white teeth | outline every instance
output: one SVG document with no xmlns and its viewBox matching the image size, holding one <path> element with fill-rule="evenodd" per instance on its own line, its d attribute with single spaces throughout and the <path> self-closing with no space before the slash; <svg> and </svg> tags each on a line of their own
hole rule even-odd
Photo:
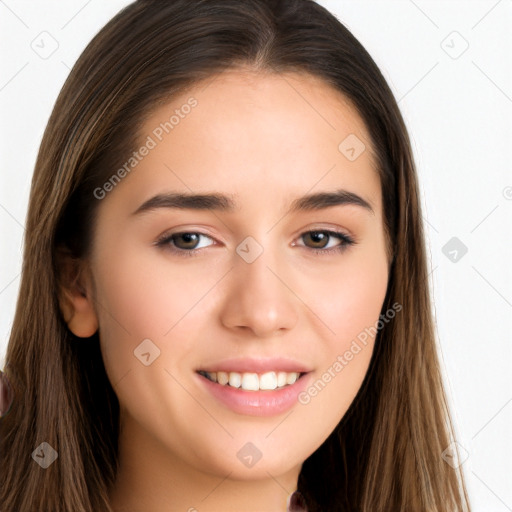
<svg viewBox="0 0 512 512">
<path fill-rule="evenodd" d="M 295 372 L 291 372 L 293 373 L 288 373 L 286 379 L 287 384 L 291 385 L 291 384 L 295 383 L 298 378 L 299 374 Z"/>
<path fill-rule="evenodd" d="M 257 391 L 260 387 L 259 381 L 258 374 L 254 373 L 244 373 L 242 376 L 242 380 L 241 385 L 242 389 L 247 390 L 253 391 Z"/>
<path fill-rule="evenodd" d="M 287 376 L 286 372 L 278 372 L 277 379 L 277 387 L 281 387 L 286 385 Z"/>
<path fill-rule="evenodd" d="M 248 391 L 271 390 L 294 384 L 298 379 L 301 373 L 295 372 L 281 372 L 272 371 L 261 374 L 250 372 L 245 373 L 220 371 L 218 372 L 202 372 L 208 379 L 221 385 L 228 385 L 235 388 L 241 388 Z"/>
<path fill-rule="evenodd" d="M 229 375 L 225 372 L 217 372 L 217 382 L 222 385 L 224 385 L 228 384 L 229 380 Z"/>
<path fill-rule="evenodd" d="M 236 372 L 230 372 L 229 375 L 229 385 L 233 387 L 238 388 L 241 386 L 241 374 Z"/>
<path fill-rule="evenodd" d="M 276 388 L 277 386 L 277 378 L 276 373 L 272 371 L 264 374 L 259 377 L 259 388 L 263 390 L 272 390 Z"/>
</svg>

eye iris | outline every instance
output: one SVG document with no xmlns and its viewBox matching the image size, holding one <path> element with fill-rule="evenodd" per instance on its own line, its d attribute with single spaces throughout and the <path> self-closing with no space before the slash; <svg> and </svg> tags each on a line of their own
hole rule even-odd
<svg viewBox="0 0 512 512">
<path fill-rule="evenodd" d="M 185 248 L 194 248 L 195 245 L 197 245 L 198 239 L 198 234 L 196 233 L 183 233 L 175 236 L 175 240 L 180 239 L 185 240 Z M 190 244 L 192 245 L 187 245 Z"/>
<path fill-rule="evenodd" d="M 313 243 L 315 244 L 319 242 L 326 242 L 328 238 L 329 235 L 326 234 L 322 232 L 311 232 L 306 235 L 307 238 L 308 236 L 313 239 Z M 321 245 L 322 248 L 325 247 L 326 243 L 322 244 Z"/>
<path fill-rule="evenodd" d="M 194 249 L 198 242 L 200 235 L 199 233 L 189 232 L 184 232 L 170 236 L 175 246 L 182 249 Z M 302 236 L 305 238 L 309 238 L 316 247 L 314 248 L 325 248 L 331 235 L 327 232 L 319 231 L 309 231 Z M 175 241 L 180 239 L 185 242 L 178 245 Z"/>
</svg>

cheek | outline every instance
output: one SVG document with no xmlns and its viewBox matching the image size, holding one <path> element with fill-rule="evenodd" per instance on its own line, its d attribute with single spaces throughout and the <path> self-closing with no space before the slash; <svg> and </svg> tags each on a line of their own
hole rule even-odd
<svg viewBox="0 0 512 512">
<path fill-rule="evenodd" d="M 324 337 L 329 345 L 328 352 L 347 350 L 352 340 L 368 328 L 375 325 L 382 308 L 388 284 L 388 269 L 382 246 L 376 246 L 374 251 L 372 247 L 341 256 L 339 263 L 333 265 L 329 272 L 325 272 L 315 277 L 315 288 L 306 282 L 303 292 L 310 300 L 313 309 L 328 328 L 330 335 Z"/>
<path fill-rule="evenodd" d="M 193 344 L 187 342 L 201 321 L 208 317 L 205 311 L 206 302 L 201 300 L 218 280 L 218 276 L 204 268 L 194 267 L 193 275 L 183 270 L 183 266 L 166 262 L 165 257 L 160 255 L 150 258 L 138 251 L 125 250 L 118 252 L 124 256 L 117 259 L 115 265 L 107 264 L 113 258 L 99 257 L 95 275 L 96 287 L 96 300 L 100 337 L 105 365 L 112 382 L 116 382 L 133 369 L 138 369 L 140 362 L 135 359 L 145 346 L 143 353 L 151 352 L 151 357 L 158 354 L 158 364 L 168 368 L 175 366 L 177 361 L 182 361 L 193 356 Z M 168 350 L 172 341 L 172 350 Z"/>
<path fill-rule="evenodd" d="M 346 258 L 320 287 L 324 291 L 311 296 L 314 310 L 329 329 L 326 335 L 322 337 L 319 363 L 311 384 L 299 397 L 299 401 L 307 411 L 311 428 L 327 437 L 344 415 L 358 392 L 367 372 L 378 330 L 383 324 L 379 322 L 388 282 L 387 264 L 384 257 L 378 257 L 380 251 L 369 251 Z"/>
</svg>

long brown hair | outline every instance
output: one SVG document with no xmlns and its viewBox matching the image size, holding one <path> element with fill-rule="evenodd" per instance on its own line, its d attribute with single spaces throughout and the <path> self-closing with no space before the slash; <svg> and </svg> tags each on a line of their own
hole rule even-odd
<svg viewBox="0 0 512 512">
<path fill-rule="evenodd" d="M 311 511 L 411 512 L 420 511 L 470 511 L 462 471 L 447 464 L 441 454 L 455 439 L 440 372 L 430 298 L 427 263 L 417 177 L 406 127 L 390 88 L 368 52 L 332 14 L 311 0 L 138 0 L 120 11 L 92 40 L 74 66 L 58 98 L 44 134 L 34 171 L 27 219 L 21 287 L 6 356 L 6 372 L 15 394 L 11 410 L 0 422 L 0 505 L 2 512 L 111 512 L 107 492 L 116 477 L 119 403 L 104 368 L 97 334 L 85 341 L 72 336 L 59 309 L 60 269 L 58 251 L 66 250 L 76 258 L 85 257 L 90 246 L 98 202 L 94 193 L 137 146 L 136 129 L 154 106 L 206 78 L 241 65 L 275 73 L 297 71 L 319 77 L 343 94 L 357 109 L 370 134 L 380 176 L 386 231 L 392 264 L 383 312 L 398 302 L 403 310 L 378 333 L 370 366 L 359 393 L 333 433 L 304 463 L 297 484 Z M 44 470 L 30 455 L 45 441 L 59 454 L 56 461 Z"/>
</svg>

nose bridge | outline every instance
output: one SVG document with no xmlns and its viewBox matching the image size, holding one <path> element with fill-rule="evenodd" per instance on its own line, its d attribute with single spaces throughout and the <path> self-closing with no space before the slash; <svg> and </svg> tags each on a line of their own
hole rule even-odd
<svg viewBox="0 0 512 512">
<path fill-rule="evenodd" d="M 278 247 L 272 247 L 270 241 L 272 237 L 266 237 L 262 243 L 249 235 L 237 245 L 232 274 L 222 314 L 223 323 L 229 328 L 240 328 L 244 327 L 250 329 L 259 336 L 274 333 L 282 329 L 290 329 L 296 324 L 297 318 L 296 304 L 292 293 L 285 284 L 286 276 L 281 276 L 278 269 L 282 267 Z"/>
</svg>

